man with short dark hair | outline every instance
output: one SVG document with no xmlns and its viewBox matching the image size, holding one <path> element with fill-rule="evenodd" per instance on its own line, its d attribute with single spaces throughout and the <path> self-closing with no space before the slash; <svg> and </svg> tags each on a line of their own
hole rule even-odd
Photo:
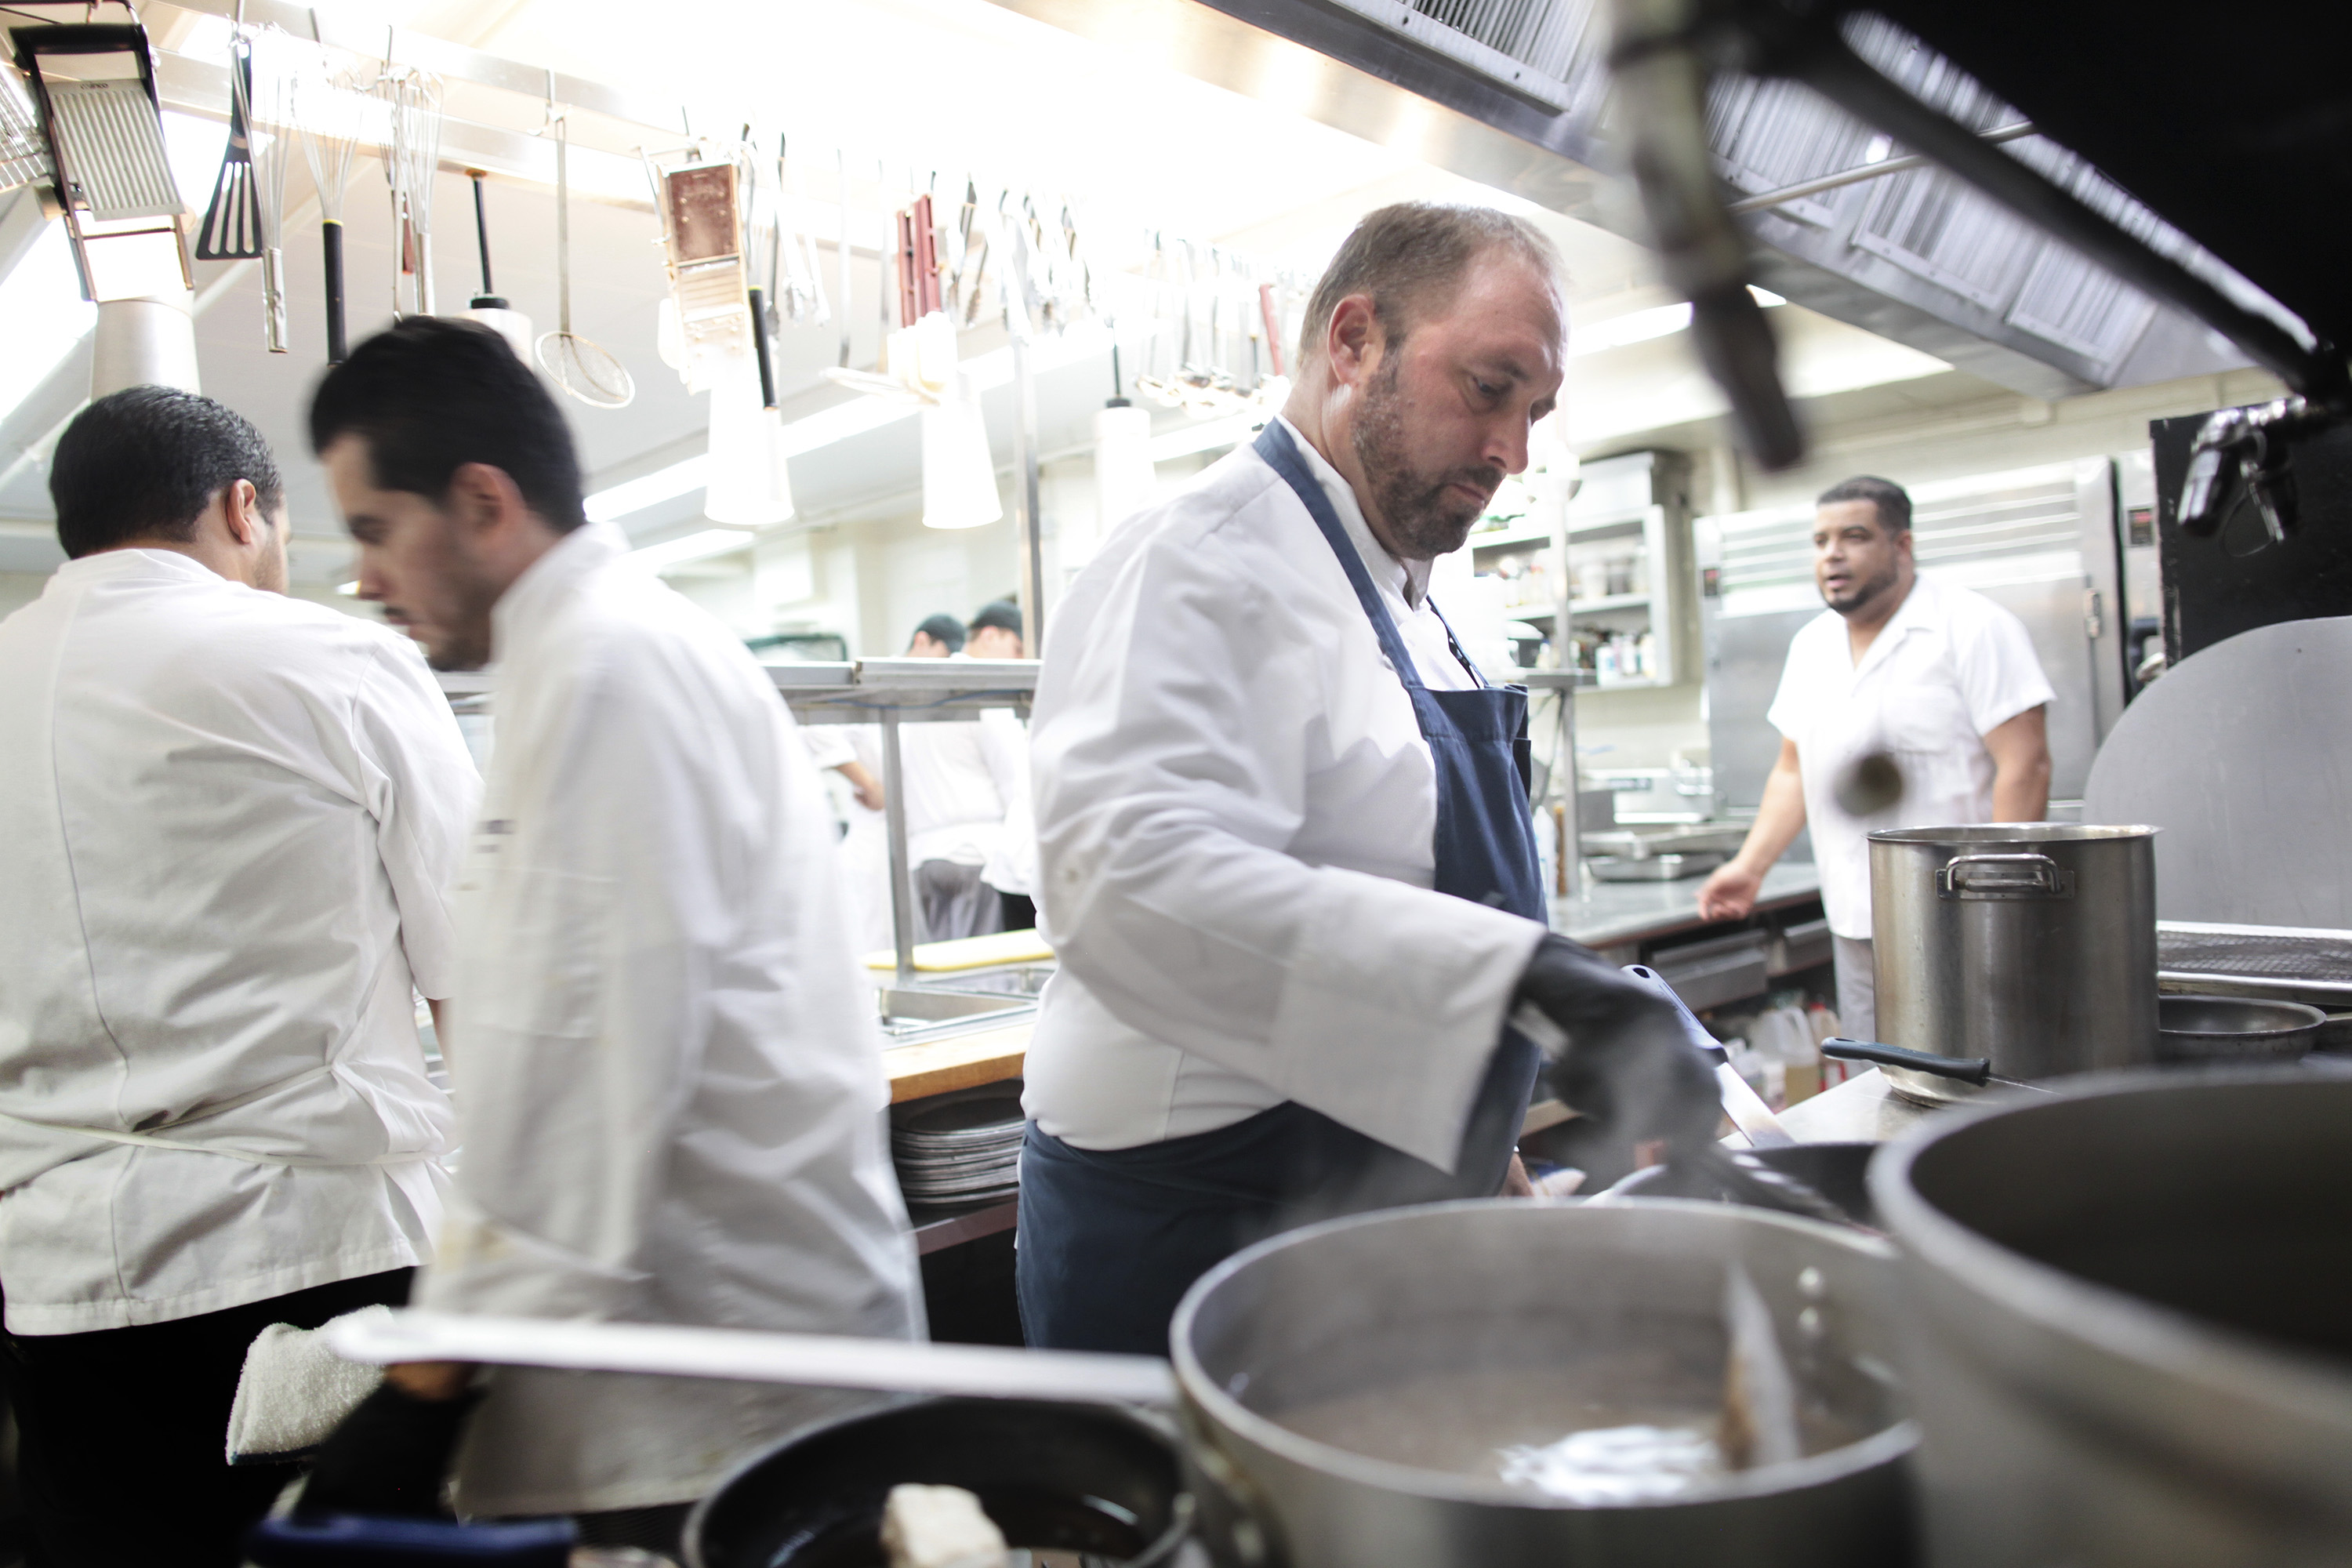
<svg viewBox="0 0 2352 1568">
<path fill-rule="evenodd" d="M 881 1123 L 887 1097 L 871 997 L 845 942 L 829 810 L 790 714 L 740 639 L 628 560 L 619 529 L 585 521 L 571 435 L 550 394 L 493 331 L 467 323 L 415 317 L 357 348 L 318 388 L 310 431 L 360 555 L 359 587 L 448 668 L 498 661 L 497 741 L 473 849 L 460 882 L 462 951 L 449 1030 L 465 1153 L 420 1305 L 445 1311 L 919 1338 L 924 1331 L 918 1273 Z M 320 1454 L 305 1509 L 430 1513 L 462 1422 L 457 1500 L 469 1515 L 581 1514 L 587 1540 L 672 1550 L 686 1509 L 750 1448 L 852 1396 L 713 1382 L 499 1369 L 469 1421 L 475 1368 L 402 1365 Z"/>
<path fill-rule="evenodd" d="M 1022 614 L 1018 606 L 1010 600 L 999 599 L 983 605 L 968 623 L 970 637 L 967 655 L 974 658 L 1018 658 L 1026 657 Z"/>
<path fill-rule="evenodd" d="M 2053 695 L 2020 619 L 1980 594 L 1916 574 L 1910 496 L 1887 479 L 1858 475 L 1822 493 L 1812 536 L 1817 583 L 1827 608 L 1793 638 L 1769 718 L 1785 738 L 1743 847 L 1700 889 L 1700 913 L 1709 919 L 1743 919 L 1752 908 L 1765 874 L 1809 822 L 1835 952 L 1840 1026 L 1850 1037 L 1874 1038 L 1874 969 L 1867 834 L 1890 827 L 2037 821 L 2046 815 L 2051 768 L 2044 714 Z M 1864 758 L 1891 757 L 1906 781 L 1901 799 L 1857 817 L 1839 799 L 1840 784 Z"/>
<path fill-rule="evenodd" d="M 918 658 L 948 658 L 962 650 L 967 641 L 967 627 L 951 615 L 938 613 L 925 618 L 914 630 L 907 655 Z"/>
<path fill-rule="evenodd" d="M 1526 467 L 1530 426 L 1552 408 L 1568 359 L 1558 255 L 1537 228 L 1492 210 L 1405 204 L 1370 214 L 1341 246 L 1308 306 L 1297 385 L 1279 419 L 1174 498 L 1125 522 L 1073 585 L 1043 664 L 1032 727 L 1042 910 L 1060 963 L 1028 1048 L 1018 1264 L 1024 1331 L 1034 1344 L 1165 1353 L 1171 1310 L 1196 1277 L 1260 1235 L 1321 1215 L 1504 1190 L 1539 1063 L 1536 1046 L 1506 1021 L 1530 1005 L 1568 1038 L 1552 1082 L 1621 1138 L 1705 1139 L 1717 1121 L 1712 1076 L 1665 999 L 1547 931 L 1527 793 L 1525 690 L 1489 688 L 1459 651 L 1427 592 L 1433 559 L 1461 547 L 1504 478 Z"/>
<path fill-rule="evenodd" d="M 413 646 L 366 621 L 285 597 L 287 516 L 278 470 L 259 434 L 218 402 L 148 385 L 101 398 L 59 439 L 49 475 L 59 540 L 69 555 L 39 598 L 0 626 L 0 1280 L 6 1297 L 5 1363 L 36 1563 L 234 1565 L 241 1535 L 291 1476 L 291 1466 L 226 1464 L 227 1421 L 247 1349 L 270 1323 L 311 1327 L 368 1304 L 402 1302 L 440 1218 L 450 1107 L 426 1073 L 413 996 L 448 996 L 457 956 L 444 891 L 457 865 L 478 784 L 450 709 Z"/>
</svg>

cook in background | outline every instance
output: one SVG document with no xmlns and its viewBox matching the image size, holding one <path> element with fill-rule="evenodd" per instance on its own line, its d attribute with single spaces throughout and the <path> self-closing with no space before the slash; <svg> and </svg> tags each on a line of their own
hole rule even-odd
<svg viewBox="0 0 2352 1568">
<path fill-rule="evenodd" d="M 1006 801 L 1005 826 L 982 868 L 982 879 L 998 892 L 1002 905 L 1000 930 L 1029 930 L 1037 924 L 1034 900 L 1037 866 L 1035 827 L 1028 769 L 1029 741 L 1026 724 L 1012 708 L 985 709 L 979 721 L 989 732 L 994 755 L 1011 760 L 1011 775 L 1003 790 Z M 984 605 L 971 617 L 966 658 L 1008 659 L 1029 658 L 1021 610 L 1013 601 L 1000 598 Z"/>
<path fill-rule="evenodd" d="M 288 1466 L 227 1467 L 224 1438 L 246 1351 L 272 1322 L 310 1328 L 366 1304 L 404 1302 L 441 1213 L 451 1110 L 425 1073 L 411 990 L 448 996 L 456 952 L 445 892 L 457 865 L 479 784 L 449 708 L 414 646 L 380 626 L 286 596 L 288 521 L 278 469 L 257 431 L 218 402 L 147 385 L 101 398 L 76 418 L 57 446 L 49 482 L 67 563 L 0 630 L 0 1269 L 6 1298 L 5 1374 L 20 1432 L 19 1464 L 35 1563 L 235 1564 L 241 1535 L 292 1475 Z"/>
<path fill-rule="evenodd" d="M 627 558 L 627 538 L 611 523 L 585 523 L 573 442 L 552 398 L 497 334 L 473 324 L 415 317 L 361 346 L 320 385 L 310 430 L 360 552 L 360 588 L 446 668 L 499 664 L 499 737 L 459 893 L 463 947 L 449 1029 L 465 1156 L 419 1303 L 435 1310 L 919 1338 L 924 1331 L 914 1252 L 884 1141 L 885 1085 L 868 987 L 854 967 L 841 918 L 830 813 L 788 710 L 740 641 Z M 313 1510 L 435 1512 L 441 1467 L 460 1427 L 457 1503 L 468 1515 L 577 1513 L 587 1540 L 656 1546 L 673 1542 L 686 1509 L 749 1447 L 854 1396 L 711 1382 L 516 1370 L 422 1363 L 398 1367 L 322 1450 L 305 1506 Z"/>
<path fill-rule="evenodd" d="M 918 942 L 956 940 L 1005 930 L 1005 892 L 1026 893 L 1027 814 L 1020 808 L 1028 793 L 1026 732 L 1010 710 L 985 710 L 981 720 L 903 724 L 899 731 L 910 866 L 916 892 Z M 969 642 L 950 616 L 934 615 L 919 626 L 907 651 L 910 658 L 1020 658 L 1019 614 L 1000 602 L 982 608 Z"/>
<path fill-rule="evenodd" d="M 1795 635 L 1768 719 L 1785 737 L 1752 826 L 1737 856 L 1711 875 L 1699 892 L 1699 913 L 1707 920 L 1744 919 L 1752 910 L 1765 874 L 1810 822 L 1824 909 L 1833 936 L 1840 1026 L 1852 1037 L 1875 1038 L 1868 833 L 1895 827 L 2040 821 L 2047 813 L 2051 765 L 2044 719 L 2053 693 L 2019 617 L 1979 594 L 1916 573 L 1909 495 L 1891 480 L 1862 475 L 1822 492 L 1812 538 L 1817 584 L 1828 607 Z M 1858 763 L 1888 757 L 1902 777 L 1900 800 L 1873 808 L 1852 785 Z"/>
<path fill-rule="evenodd" d="M 1373 212 L 1344 242 L 1308 304 L 1299 383 L 1279 420 L 1169 500 L 1120 525 L 1073 585 L 1044 664 L 1033 726 L 1043 913 L 1060 961 L 1028 1049 L 1017 1266 L 1024 1330 L 1034 1344 L 1165 1353 L 1171 1309 L 1195 1277 L 1262 1234 L 1313 1217 L 1428 1199 L 1495 1195 L 1517 1172 L 1512 1145 L 1538 1074 L 1538 1050 L 1506 1021 L 1531 1004 L 1569 1035 L 1554 1084 L 1622 1136 L 1706 1137 L 1718 1121 L 1712 1078 L 1665 1001 L 1546 929 L 1527 791 L 1525 691 L 1489 687 L 1457 650 L 1425 588 L 1433 559 L 1460 547 L 1504 477 L 1526 468 L 1529 426 L 1553 406 L 1568 355 L 1557 252 L 1531 224 L 1489 210 L 1406 204 Z"/>
</svg>

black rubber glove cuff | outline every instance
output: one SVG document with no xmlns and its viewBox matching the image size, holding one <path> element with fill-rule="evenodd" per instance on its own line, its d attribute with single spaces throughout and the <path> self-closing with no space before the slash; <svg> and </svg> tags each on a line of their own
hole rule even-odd
<svg viewBox="0 0 2352 1568">
<path fill-rule="evenodd" d="M 409 1394 L 386 1383 L 373 1393 L 337 1427 L 317 1452 L 295 1516 L 307 1521 L 332 1513 L 417 1518 L 449 1518 L 443 1501 L 443 1483 L 466 1420 L 484 1393 L 475 1389 L 449 1401 L 427 1401 Z"/>
<path fill-rule="evenodd" d="M 1720 1117 L 1720 1101 L 1712 1064 L 1691 1045 L 1676 1004 L 1573 942 L 1549 933 L 1538 945 L 1519 982 L 1516 999 L 1540 1011 L 1566 1037 L 1567 1043 L 1547 1065 L 1546 1075 L 1553 1092 L 1614 1138 L 1627 1142 L 1659 1139 L 1678 1149 L 1712 1137 Z"/>
</svg>

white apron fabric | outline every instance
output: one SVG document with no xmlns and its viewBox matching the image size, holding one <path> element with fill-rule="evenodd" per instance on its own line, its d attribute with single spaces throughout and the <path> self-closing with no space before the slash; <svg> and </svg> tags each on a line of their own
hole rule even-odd
<svg viewBox="0 0 2352 1568">
<path fill-rule="evenodd" d="M 906 1337 L 923 1333 L 918 1268 L 886 1145 L 884 1078 L 870 990 L 851 960 L 824 790 L 772 683 L 734 637 L 625 557 L 625 536 L 599 523 L 570 535 L 520 577 L 494 610 L 499 740 L 460 894 L 463 959 L 447 1031 L 464 1150 L 437 1258 L 421 1281 L 420 1304 L 441 1310 Z M 698 1496 L 744 1451 L 842 1402 L 834 1395 L 727 1384 L 509 1369 L 497 1373 L 457 1458 L 459 1506 L 470 1515 L 592 1511 L 674 1503 Z"/>
</svg>

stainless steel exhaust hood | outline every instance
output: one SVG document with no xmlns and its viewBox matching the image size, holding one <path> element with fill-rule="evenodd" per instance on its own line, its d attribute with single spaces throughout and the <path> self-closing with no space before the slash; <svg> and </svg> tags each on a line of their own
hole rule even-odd
<svg viewBox="0 0 2352 1568">
<path fill-rule="evenodd" d="M 1595 0 L 1127 0 L 1114 6 L 1076 0 L 998 0 L 1014 10 L 1111 44 L 1142 42 L 1189 73 L 1249 96 L 1279 95 L 1312 117 L 1634 239 L 1645 239 L 1631 205 L 1599 195 L 1605 174 L 1615 170 L 1604 17 Z M 1783 202 L 1748 219 L 1760 246 L 1758 278 L 1774 292 L 2025 394 L 2044 398 L 2243 366 L 2246 356 L 2183 313 L 2156 302 L 1932 165 L 1871 177 Z M 1807 88 L 1785 80 L 1722 79 L 1710 100 L 1710 139 L 1727 184 L 1754 196 L 1892 159 L 1903 152 Z M 1924 100 L 1982 130 L 2022 119 L 1973 80 L 1889 24 L 1858 24 L 1856 49 Z M 2091 204 L 2183 257 L 2197 248 L 2062 148 L 2028 136 L 2011 149 Z"/>
</svg>

